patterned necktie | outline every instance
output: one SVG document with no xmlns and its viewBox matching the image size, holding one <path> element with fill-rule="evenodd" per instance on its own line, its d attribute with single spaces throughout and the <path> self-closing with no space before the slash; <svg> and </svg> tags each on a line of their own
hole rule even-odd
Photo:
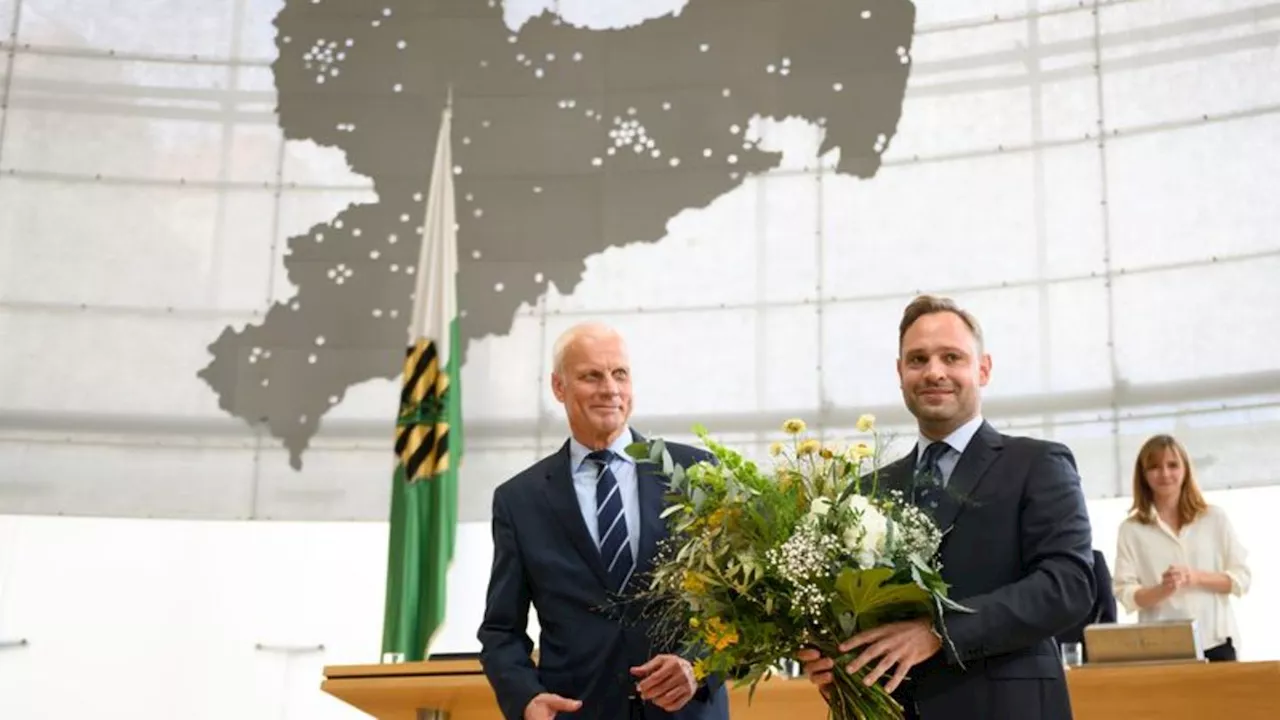
<svg viewBox="0 0 1280 720">
<path fill-rule="evenodd" d="M 949 446 L 944 442 L 939 441 L 931 444 L 923 451 L 916 475 L 914 501 L 916 505 L 931 513 L 937 510 L 944 490 L 944 478 L 938 463 L 942 456 L 949 450 Z"/>
<path fill-rule="evenodd" d="M 600 552 L 613 590 L 619 591 L 624 588 L 634 569 L 634 560 L 619 487 L 616 478 L 609 468 L 609 464 L 617 456 L 609 450 L 600 450 L 588 454 L 587 459 L 596 463 L 600 469 L 597 477 L 596 492 L 597 509 L 596 514 Z"/>
</svg>

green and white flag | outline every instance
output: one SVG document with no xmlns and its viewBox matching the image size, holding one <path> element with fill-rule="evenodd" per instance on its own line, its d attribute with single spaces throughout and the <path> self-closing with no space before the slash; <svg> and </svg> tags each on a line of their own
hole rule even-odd
<svg viewBox="0 0 1280 720">
<path fill-rule="evenodd" d="M 463 451 L 460 370 L 461 347 L 457 312 L 457 239 L 451 153 L 451 103 L 442 114 L 426 206 L 413 309 L 405 359 L 395 442 L 397 464 L 393 479 L 382 651 L 410 661 L 423 661 L 431 641 L 445 617 L 447 575 L 453 556 L 457 518 L 457 475 Z"/>
</svg>

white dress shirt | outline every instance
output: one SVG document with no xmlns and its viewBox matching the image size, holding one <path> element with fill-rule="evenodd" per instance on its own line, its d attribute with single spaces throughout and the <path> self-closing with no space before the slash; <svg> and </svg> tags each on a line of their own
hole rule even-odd
<svg viewBox="0 0 1280 720">
<path fill-rule="evenodd" d="M 640 517 L 636 465 L 635 460 L 626 453 L 626 447 L 635 441 L 629 427 L 614 442 L 609 449 L 616 454 L 609 467 L 616 479 L 626 522 L 633 559 L 638 562 Z M 583 518 L 593 543 L 598 547 L 600 541 L 597 520 L 597 506 L 596 491 L 599 466 L 594 462 L 587 461 L 587 455 L 592 451 L 575 439 L 570 438 L 570 465 L 572 472 L 574 489 Z"/>
<path fill-rule="evenodd" d="M 1240 638 L 1229 596 L 1242 596 L 1248 591 L 1251 580 L 1246 551 L 1239 541 L 1225 512 L 1212 504 L 1202 516 L 1176 533 L 1159 518 L 1150 526 L 1132 518 L 1126 519 L 1119 528 L 1113 580 L 1114 595 L 1129 613 L 1138 612 L 1141 623 L 1185 618 L 1196 620 L 1202 648 L 1207 649 L 1226 642 L 1229 637 L 1238 648 Z M 1160 584 L 1163 574 L 1171 565 L 1183 565 L 1195 570 L 1224 573 L 1231 578 L 1231 591 L 1226 595 L 1202 588 L 1181 588 L 1168 598 L 1149 608 L 1139 610 L 1134 597 L 1140 589 Z"/>
<path fill-rule="evenodd" d="M 945 443 L 949 448 L 938 458 L 938 466 L 942 476 L 943 486 L 947 484 L 961 456 L 984 421 L 983 417 L 979 414 L 955 430 L 939 442 Z M 924 449 L 934 442 L 920 433 L 917 442 L 915 468 L 919 471 Z"/>
</svg>

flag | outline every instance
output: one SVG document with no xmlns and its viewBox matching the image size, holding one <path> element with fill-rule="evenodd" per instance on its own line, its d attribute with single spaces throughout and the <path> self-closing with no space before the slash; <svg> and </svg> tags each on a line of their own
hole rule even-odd
<svg viewBox="0 0 1280 720">
<path fill-rule="evenodd" d="M 451 151 L 451 100 L 442 113 L 427 199 L 400 398 L 395 437 L 396 467 L 393 478 L 382 652 L 401 655 L 405 661 L 423 661 L 431 641 L 445 618 L 446 582 L 453 555 L 457 514 L 457 475 L 462 455 L 460 360 L 461 353 L 456 302 L 457 249 Z"/>
</svg>

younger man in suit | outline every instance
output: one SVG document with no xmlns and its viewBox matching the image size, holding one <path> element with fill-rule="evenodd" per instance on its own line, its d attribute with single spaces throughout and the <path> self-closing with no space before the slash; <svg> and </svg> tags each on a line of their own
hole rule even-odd
<svg viewBox="0 0 1280 720">
<path fill-rule="evenodd" d="M 1090 523 L 1072 453 L 1059 443 L 1002 435 L 981 416 L 980 390 L 989 381 L 991 366 L 976 319 L 948 299 L 920 296 L 907 306 L 899 328 L 900 348 L 897 366 L 904 402 L 919 424 L 916 451 L 882 470 L 882 485 L 900 490 L 933 516 L 945 535 L 940 549 L 943 575 L 953 599 L 977 612 L 946 614 L 944 621 L 955 648 L 944 647 L 937 629 L 928 620 L 893 623 L 854 635 L 841 647 L 842 653 L 862 648 L 849 664 L 849 673 L 870 667 L 865 683 L 881 681 L 905 705 L 907 717 L 925 720 L 1070 720 L 1072 712 L 1055 636 L 1085 618 L 1095 599 Z M 821 686 L 831 682 L 832 661 L 806 649 L 799 655 L 811 680 Z"/>
<path fill-rule="evenodd" d="M 722 684 L 695 680 L 690 662 L 671 648 L 654 647 L 647 625 L 618 603 L 650 570 L 658 541 L 665 537 L 662 478 L 648 465 L 637 465 L 624 448 L 642 438 L 627 426 L 632 407 L 631 373 L 625 342 L 615 330 L 594 323 L 571 328 L 556 342 L 551 383 L 555 396 L 565 407 L 572 437 L 554 454 L 541 460 L 495 489 L 492 516 L 494 555 L 484 617 L 479 633 L 482 665 L 507 720 L 548 720 L 560 716 L 622 720 L 728 720 L 728 700 Z M 539 665 L 532 664 L 527 626 L 530 605 L 537 611 L 541 627 Z M 687 467 L 711 456 L 691 447 L 667 443 L 674 462 Z"/>
</svg>

